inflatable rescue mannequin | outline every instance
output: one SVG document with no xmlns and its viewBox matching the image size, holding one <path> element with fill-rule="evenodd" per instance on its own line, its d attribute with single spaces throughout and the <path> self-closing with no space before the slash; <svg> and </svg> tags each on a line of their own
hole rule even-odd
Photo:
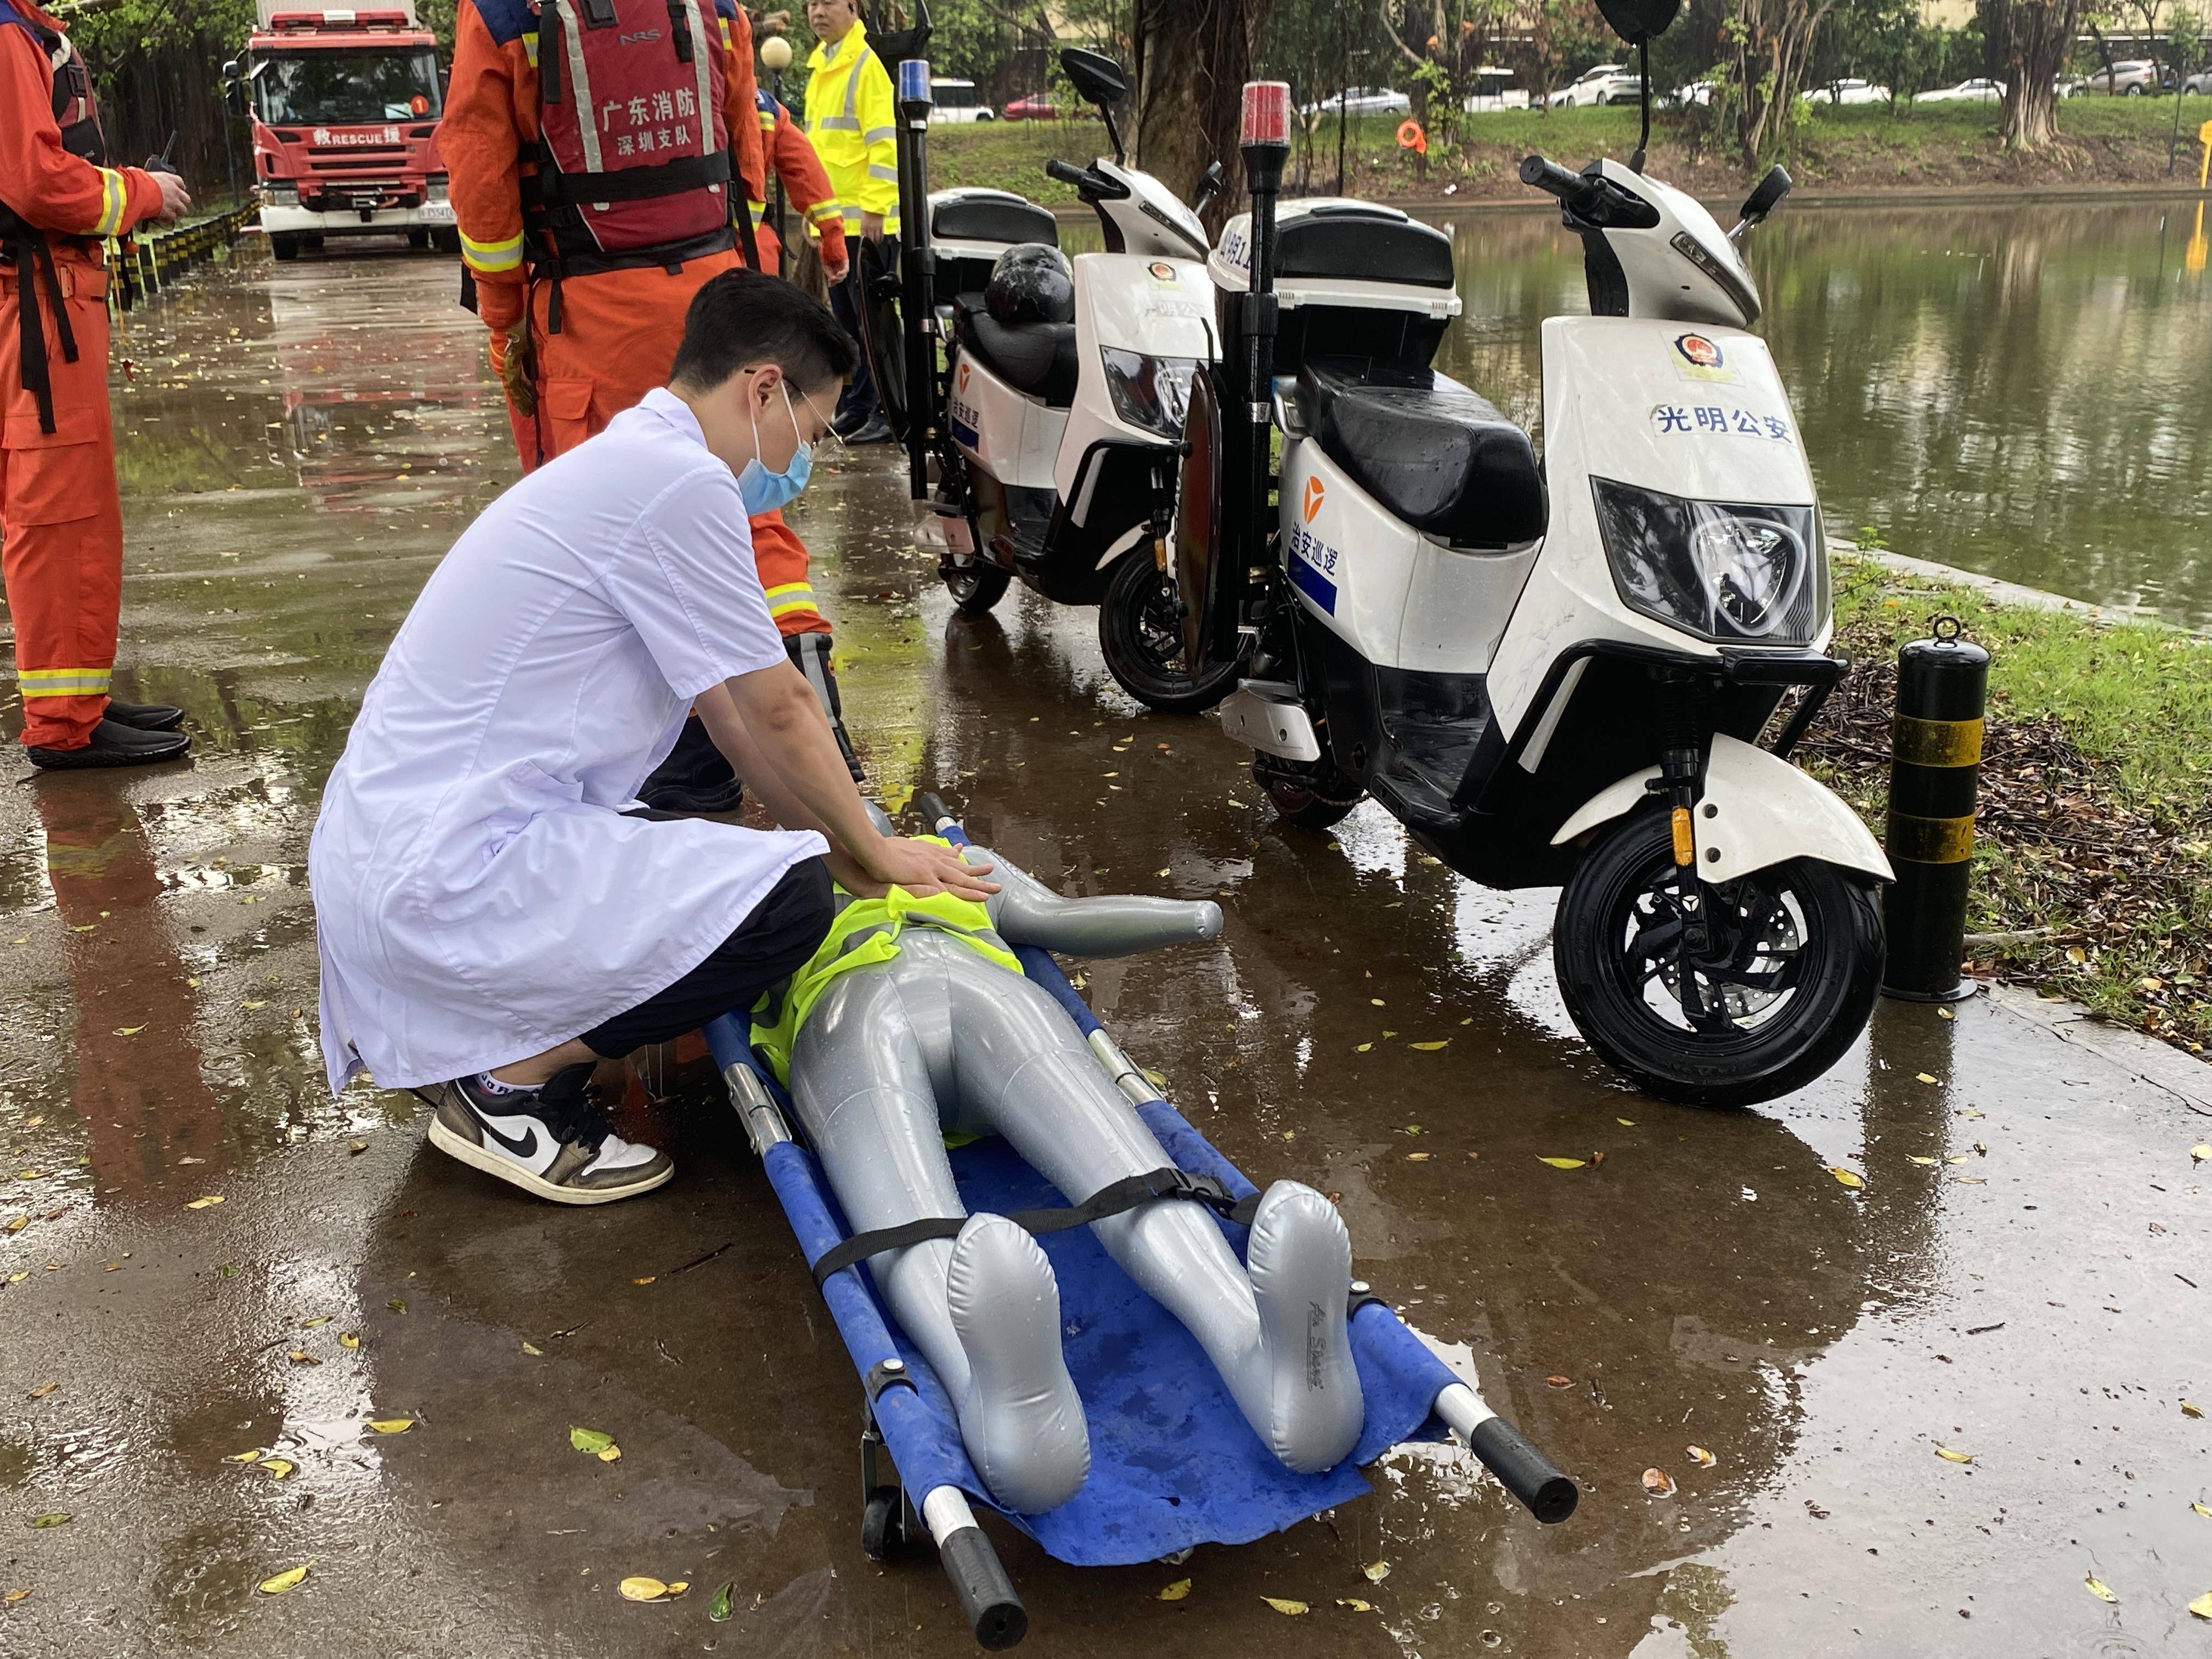
<svg viewBox="0 0 2212 1659">
<path fill-rule="evenodd" d="M 840 897 L 840 914 L 820 951 L 755 1014 L 757 1040 L 781 1075 L 855 1234 L 965 1215 L 945 1153 L 943 1132 L 997 1133 L 1073 1203 L 1173 1164 L 1048 993 L 1023 976 L 1012 943 L 1091 957 L 1119 956 L 1218 936 L 1218 906 L 1135 896 L 1061 897 L 1001 858 L 978 848 L 1003 888 L 985 903 L 893 892 L 882 900 Z M 1152 1199 L 1090 1224 L 1111 1257 L 1197 1339 L 1264 1446 L 1293 1470 L 1333 1468 L 1353 1449 L 1364 1423 L 1363 1399 L 1347 1338 L 1351 1242 L 1334 1205 L 1310 1187 L 1283 1180 L 1259 1197 L 1243 1263 L 1200 1204 Z M 1048 1258 L 1028 1231 L 1003 1217 L 977 1213 L 941 1236 L 866 1257 L 884 1299 L 945 1384 L 972 1463 L 997 1500 L 1016 1512 L 1040 1514 L 1073 1496 L 1090 1469 L 1086 1419 L 1062 1354 L 1058 1290 Z"/>
</svg>

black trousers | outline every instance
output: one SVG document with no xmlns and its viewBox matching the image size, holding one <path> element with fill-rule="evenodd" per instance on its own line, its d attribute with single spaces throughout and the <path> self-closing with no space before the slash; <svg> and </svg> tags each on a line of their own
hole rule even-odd
<svg viewBox="0 0 2212 1659">
<path fill-rule="evenodd" d="M 848 245 L 854 252 L 846 280 L 828 289 L 833 314 L 860 348 L 857 365 L 835 412 L 837 417 L 871 416 L 878 412 L 878 399 L 860 317 L 860 262 L 858 253 L 860 241 L 856 236 Z"/>
<path fill-rule="evenodd" d="M 655 806 L 657 791 L 665 788 L 693 789 L 727 784 L 735 775 L 696 714 L 688 716 L 675 746 L 641 787 L 640 799 Z M 842 755 L 856 784 L 865 782 L 865 775 L 842 719 L 842 699 L 830 662 L 832 635 L 818 632 L 789 636 L 784 641 L 787 657 L 806 678 L 823 706 Z"/>
<path fill-rule="evenodd" d="M 647 1000 L 582 1034 L 581 1040 L 602 1058 L 617 1058 L 645 1046 L 672 1040 L 728 1012 L 749 1008 L 768 990 L 788 977 L 821 946 L 834 915 L 831 878 L 823 860 L 816 856 L 793 866 L 732 933 L 690 972 Z M 664 819 L 676 815 L 649 813 L 632 815 Z"/>
</svg>

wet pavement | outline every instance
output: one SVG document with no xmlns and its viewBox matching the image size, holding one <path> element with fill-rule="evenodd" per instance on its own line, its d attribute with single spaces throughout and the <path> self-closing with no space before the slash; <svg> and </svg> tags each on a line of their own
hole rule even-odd
<svg viewBox="0 0 2212 1659">
<path fill-rule="evenodd" d="M 1370 805 L 1322 837 L 1277 827 L 1217 730 L 1139 711 L 1107 678 L 1085 613 L 1011 595 L 994 619 L 959 621 L 911 548 L 896 458 L 825 453 L 794 518 L 837 625 L 849 723 L 887 788 L 942 787 L 980 838 L 1066 890 L 1218 896 L 1230 920 L 1218 945 L 1091 968 L 1087 992 L 1126 1046 L 1249 1174 L 1298 1176 L 1340 1197 L 1366 1277 L 1585 1487 L 1574 1519 L 1542 1530 L 1460 1453 L 1408 1449 L 1377 1466 L 1375 1494 L 1262 1542 L 1155 1567 L 1077 1571 L 996 1528 L 1042 1653 L 1146 1654 L 1165 1641 L 1227 1654 L 1441 1656 L 2093 1655 L 2212 1653 L 2186 1602 L 2212 1589 L 2212 1279 L 2204 1088 L 2121 1033 L 2085 1045 L 2063 1007 L 1982 996 L 1954 1011 L 1884 1003 L 1869 1036 L 1820 1084 L 1762 1110 L 1723 1115 L 1668 1106 L 1622 1088 L 1575 1041 L 1552 984 L 1548 893 L 1500 896 L 1452 878 Z M 132 323 L 118 404 L 129 527 L 122 695 L 191 709 L 194 762 L 141 775 L 0 778 L 0 1655 L 294 1655 L 333 1639 L 376 1655 L 957 1653 L 972 1650 L 933 1564 L 872 1566 L 858 1549 L 857 1382 L 708 1066 L 657 1052 L 623 1076 L 623 1131 L 676 1153 L 677 1182 L 646 1200 L 575 1212 L 539 1205 L 424 1149 L 415 1102 L 362 1085 L 333 1102 L 320 1080 L 306 848 L 318 793 L 383 647 L 434 559 L 514 471 L 501 408 L 444 262 L 395 253 L 209 273 Z M 665 1606 L 620 1598 L 632 1573 L 695 1587 Z M 612 1434 L 618 1462 L 572 1450 L 570 1425 Z M 304 1563 L 306 1582 L 273 1599 L 253 1586 Z"/>
</svg>

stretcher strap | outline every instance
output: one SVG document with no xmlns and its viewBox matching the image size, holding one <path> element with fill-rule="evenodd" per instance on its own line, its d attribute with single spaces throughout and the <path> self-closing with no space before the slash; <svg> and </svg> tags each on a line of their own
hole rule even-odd
<svg viewBox="0 0 2212 1659">
<path fill-rule="evenodd" d="M 1121 1213 L 1153 1200 L 1184 1200 L 1202 1203 L 1236 1224 L 1249 1225 L 1259 1202 L 1258 1194 L 1238 1200 L 1216 1179 L 1173 1168 L 1163 1168 L 1109 1183 L 1081 1204 L 1072 1207 L 1016 1212 L 1005 1218 L 1035 1236 L 1070 1230 Z M 956 1237 L 969 1217 L 928 1218 L 854 1235 L 823 1253 L 811 1267 L 818 1286 L 836 1273 L 875 1255 L 930 1241 Z"/>
</svg>

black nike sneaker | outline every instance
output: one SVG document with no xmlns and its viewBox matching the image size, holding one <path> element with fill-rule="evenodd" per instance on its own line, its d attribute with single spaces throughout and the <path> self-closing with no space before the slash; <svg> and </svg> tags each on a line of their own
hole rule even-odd
<svg viewBox="0 0 2212 1659">
<path fill-rule="evenodd" d="M 550 1201 L 572 1205 L 599 1205 L 644 1193 L 664 1184 L 673 1176 L 673 1159 L 655 1149 L 621 1140 L 606 1118 L 587 1101 L 584 1090 L 594 1067 L 587 1064 L 564 1068 L 540 1089 L 493 1094 L 471 1078 L 452 1080 L 416 1092 L 436 1109 L 427 1133 L 431 1143 L 454 1158 Z"/>
</svg>

